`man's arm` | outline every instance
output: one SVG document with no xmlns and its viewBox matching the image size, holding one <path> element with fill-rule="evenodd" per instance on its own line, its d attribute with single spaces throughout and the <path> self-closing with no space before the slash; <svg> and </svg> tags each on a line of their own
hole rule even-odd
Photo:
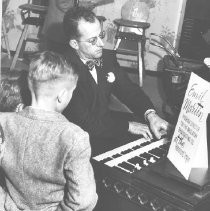
<svg viewBox="0 0 210 211">
<path fill-rule="evenodd" d="M 171 126 L 157 114 L 151 100 L 150 99 L 138 85 L 132 82 L 126 73 L 122 71 L 118 63 L 115 55 L 113 55 L 114 72 L 116 76 L 116 82 L 115 82 L 113 91 L 116 97 L 124 103 L 136 116 L 140 117 L 140 119 L 145 120 L 147 121 L 150 129 L 155 136 L 155 137 L 159 139 L 162 135 L 167 133 L 167 131 L 171 130 Z M 139 122 L 134 124 L 131 121 L 129 124 L 129 129 L 132 128 L 133 133 L 137 134 L 141 131 L 142 127 Z M 148 136 L 149 138 L 151 137 L 151 133 L 147 129 L 141 134 L 145 136 L 144 137 Z"/>
<path fill-rule="evenodd" d="M 148 122 L 149 128 L 153 134 L 157 139 L 160 139 L 162 135 L 164 135 L 171 131 L 171 125 L 166 121 L 159 116 L 155 111 L 155 109 L 150 99 L 149 98 L 137 84 L 132 83 L 128 77 L 126 75 L 116 68 L 116 70 L 118 70 L 117 74 L 118 74 L 120 79 L 116 85 L 114 90 L 114 94 L 125 104 L 127 105 L 130 110 L 141 119 L 144 120 L 144 119 Z M 137 125 L 132 124 L 132 127 L 128 126 L 130 127 L 128 128 L 134 128 L 133 132 L 136 134 L 141 131 L 142 127 L 139 122 Z M 140 133 L 146 137 L 151 138 L 151 133 L 147 130 L 143 132 L 145 133 Z"/>
<path fill-rule="evenodd" d="M 122 102 L 137 116 L 143 121 L 145 112 L 149 109 L 154 109 L 153 103 L 152 102 L 149 97 L 138 84 L 137 84 L 132 81 L 131 80 L 126 72 L 122 70 L 120 66 L 117 61 L 116 54 L 113 52 L 110 60 L 110 56 L 107 56 L 113 65 L 113 72 L 115 75 L 115 79 L 116 79 L 113 83 L 113 94 Z"/>
<path fill-rule="evenodd" d="M 96 191 L 96 187 L 93 170 L 90 161 L 91 151 L 88 134 L 83 131 L 74 135 L 74 139 L 73 146 L 67 155 L 66 160 L 64 166 L 64 174 L 66 179 L 66 183 L 64 197 L 57 210 L 58 211 L 62 210 L 63 211 L 78 210 L 91 211 L 95 207 L 98 197 Z"/>
</svg>

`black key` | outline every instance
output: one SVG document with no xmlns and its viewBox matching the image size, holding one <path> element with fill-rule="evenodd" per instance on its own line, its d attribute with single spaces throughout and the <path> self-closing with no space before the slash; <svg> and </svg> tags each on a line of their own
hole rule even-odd
<svg viewBox="0 0 210 211">
<path fill-rule="evenodd" d="M 111 157 L 107 157 L 109 158 L 106 158 L 100 161 L 100 162 L 105 163 L 113 159 Z"/>
<path fill-rule="evenodd" d="M 165 150 L 164 150 L 160 148 L 155 148 L 147 152 L 154 155 L 158 157 L 162 157 L 166 154 Z"/>
<path fill-rule="evenodd" d="M 142 147 L 143 146 L 137 145 L 131 148 L 134 150 L 136 150 Z"/>
<path fill-rule="evenodd" d="M 125 154 L 129 153 L 130 152 L 134 150 L 130 149 L 127 149 L 127 150 L 120 152 L 120 153 L 124 155 Z"/>
<path fill-rule="evenodd" d="M 160 148 L 166 150 L 164 151 L 168 151 L 170 144 L 171 143 L 168 143 L 164 144 L 158 147 Z"/>
<path fill-rule="evenodd" d="M 127 161 L 135 165 L 137 164 L 142 165 L 144 160 L 144 159 L 137 156 L 136 156 L 132 158 Z"/>
<path fill-rule="evenodd" d="M 142 162 L 138 163 L 140 166 L 141 167 L 145 167 L 149 165 L 149 163 L 147 159 L 143 159 Z"/>
<path fill-rule="evenodd" d="M 151 142 L 149 141 L 147 141 L 143 143 L 142 142 L 141 146 L 145 146 L 151 144 Z"/>
<path fill-rule="evenodd" d="M 115 166 L 112 168 L 119 170 L 123 172 L 127 172 L 126 173 L 128 172 L 124 169 L 117 166 Z"/>
<path fill-rule="evenodd" d="M 131 172 L 134 172 L 135 168 L 134 166 L 126 162 L 124 162 L 117 165 L 125 169 L 126 169 Z"/>
<path fill-rule="evenodd" d="M 149 154 L 145 152 L 145 153 L 140 154 L 139 156 L 148 160 L 153 156 Z"/>
<path fill-rule="evenodd" d="M 163 157 L 165 153 L 151 152 L 152 155 L 154 155 L 159 158 Z"/>
<path fill-rule="evenodd" d="M 111 157 L 116 158 L 117 158 L 121 156 L 122 156 L 122 155 L 118 153 L 119 154 L 116 154 Z"/>
</svg>

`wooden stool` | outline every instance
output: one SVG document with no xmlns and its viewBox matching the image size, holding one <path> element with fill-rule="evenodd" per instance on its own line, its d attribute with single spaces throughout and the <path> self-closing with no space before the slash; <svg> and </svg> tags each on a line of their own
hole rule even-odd
<svg viewBox="0 0 210 211">
<path fill-rule="evenodd" d="M 115 37 L 117 40 L 116 45 L 115 43 L 114 49 L 117 53 L 122 54 L 129 55 L 133 55 L 137 56 L 138 62 L 139 82 L 139 86 L 142 87 L 143 85 L 143 73 L 145 69 L 144 58 L 144 54 L 146 38 L 145 35 L 145 30 L 150 27 L 150 24 L 146 22 L 140 22 L 127 20 L 121 19 L 115 19 L 114 22 L 117 26 L 117 32 Z M 135 51 L 127 49 L 120 49 L 120 47 L 119 46 L 122 40 L 128 40 L 137 42 L 137 51 Z M 122 27 L 126 27 L 139 29 L 142 30 L 142 34 L 138 34 L 131 32 L 125 32 L 121 31 L 122 29 Z"/>
<path fill-rule="evenodd" d="M 24 4 L 19 6 L 20 10 L 21 8 L 21 13 L 22 23 L 24 26 L 23 30 L 17 45 L 14 57 L 13 58 L 10 68 L 10 70 L 12 70 L 16 67 L 15 66 L 20 54 L 22 54 L 25 49 L 25 45 L 27 41 L 34 42 L 40 42 L 38 38 L 42 27 L 44 22 L 44 17 L 47 11 L 47 6 L 43 6 L 31 4 Z M 34 26 L 39 27 L 37 38 L 38 39 L 31 38 L 27 38 L 28 29 L 29 25 L 33 25 Z M 38 15 L 38 17 L 31 17 L 32 12 L 33 13 Z"/>
</svg>

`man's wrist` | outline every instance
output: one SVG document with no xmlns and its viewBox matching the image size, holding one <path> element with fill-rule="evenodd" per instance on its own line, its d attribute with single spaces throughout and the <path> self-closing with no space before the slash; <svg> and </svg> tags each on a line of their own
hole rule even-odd
<svg viewBox="0 0 210 211">
<path fill-rule="evenodd" d="M 130 121 L 128 123 L 128 132 L 131 132 L 131 129 L 132 125 Z"/>
<path fill-rule="evenodd" d="M 156 116 L 156 111 L 153 109 L 148 109 L 145 113 L 144 115 L 145 121 L 149 122 L 149 117 L 150 117 L 155 114 Z"/>
</svg>

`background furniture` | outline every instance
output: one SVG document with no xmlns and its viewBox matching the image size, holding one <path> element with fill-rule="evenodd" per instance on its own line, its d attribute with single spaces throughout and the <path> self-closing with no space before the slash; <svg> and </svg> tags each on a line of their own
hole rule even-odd
<svg viewBox="0 0 210 211">
<path fill-rule="evenodd" d="M 7 0 L 3 0 L 2 5 L 2 24 L 1 28 L 2 26 L 1 38 L 3 38 L 3 40 L 4 40 L 7 53 L 9 60 L 11 57 L 10 51 L 9 40 L 7 32 L 5 20 L 4 21 L 5 15 L 4 17 L 8 4 L 9 4 L 9 0 L 5 1 Z"/>
<path fill-rule="evenodd" d="M 47 11 L 47 6 L 43 6 L 35 4 L 33 4 L 33 0 L 31 3 L 30 0 L 28 4 L 26 4 L 20 5 L 19 8 L 21 9 L 21 13 L 22 23 L 24 26 L 22 33 L 18 42 L 18 44 L 16 48 L 15 54 L 12 61 L 10 68 L 10 70 L 13 70 L 14 69 L 18 59 L 20 55 L 24 52 L 25 48 L 26 42 L 40 42 L 39 38 L 40 32 L 44 22 L 44 17 Z M 38 33 L 36 39 L 28 37 L 28 30 L 30 25 L 32 25 L 38 27 L 39 27 Z"/>
<path fill-rule="evenodd" d="M 5 24 L 4 17 L 2 17 L 2 36 L 5 43 L 6 51 L 7 49 L 7 53 L 9 60 L 11 58 L 10 49 L 8 35 L 7 36 L 6 28 Z"/>
<path fill-rule="evenodd" d="M 118 54 L 133 55 L 137 56 L 139 77 L 139 86 L 142 87 L 143 85 L 143 74 L 145 69 L 144 58 L 145 43 L 146 39 L 145 34 L 145 30 L 150 27 L 150 24 L 146 22 L 140 22 L 127 20 L 121 19 L 115 19 L 114 22 L 117 26 L 117 30 L 115 38 L 116 36 L 117 41 L 114 47 L 114 49 Z M 138 34 L 131 32 L 127 32 L 123 31 L 124 27 L 126 27 L 139 29 L 140 33 L 142 30 L 142 33 Z M 137 46 L 137 51 L 136 49 L 132 49 L 128 46 L 126 46 L 126 45 L 127 40 L 128 41 L 134 42 Z"/>
</svg>

